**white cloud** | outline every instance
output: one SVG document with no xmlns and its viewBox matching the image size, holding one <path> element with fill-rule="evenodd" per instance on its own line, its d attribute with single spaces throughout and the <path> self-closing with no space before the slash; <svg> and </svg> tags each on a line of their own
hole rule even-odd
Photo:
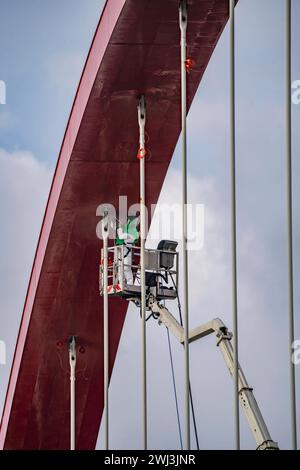
<svg viewBox="0 0 300 470">
<path fill-rule="evenodd" d="M 5 367 L 1 365 L 0 412 L 2 407 L 18 330 L 24 301 L 34 254 L 53 172 L 36 159 L 31 152 L 21 150 L 10 153 L 0 148 L 0 207 L 1 229 L 0 262 L 0 339 L 6 343 L 7 349 L 7 359 Z"/>
</svg>

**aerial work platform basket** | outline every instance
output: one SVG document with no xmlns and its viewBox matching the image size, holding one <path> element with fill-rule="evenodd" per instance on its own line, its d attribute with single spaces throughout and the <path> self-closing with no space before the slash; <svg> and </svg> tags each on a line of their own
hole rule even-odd
<svg viewBox="0 0 300 470">
<path fill-rule="evenodd" d="M 177 299 L 178 277 L 178 252 L 176 251 L 177 243 L 176 241 L 163 240 L 159 242 L 157 249 L 145 249 L 146 294 L 152 294 L 159 300 Z M 129 300 L 137 300 L 141 297 L 140 274 L 140 247 L 128 244 L 108 246 L 108 285 L 107 289 L 109 295 L 120 296 Z M 103 295 L 104 275 L 103 269 L 104 263 L 103 250 L 102 248 L 99 275 L 99 282 L 100 294 Z"/>
</svg>

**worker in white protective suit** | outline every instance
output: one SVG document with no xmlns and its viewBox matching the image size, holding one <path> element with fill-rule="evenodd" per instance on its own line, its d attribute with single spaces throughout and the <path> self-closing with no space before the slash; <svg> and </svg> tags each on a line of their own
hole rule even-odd
<svg viewBox="0 0 300 470">
<path fill-rule="evenodd" d="M 133 252 L 132 248 L 137 242 L 139 237 L 139 233 L 137 229 L 139 218 L 133 217 L 129 217 L 126 223 L 122 226 L 117 229 L 116 245 L 125 245 L 124 258 L 124 275 L 126 284 L 130 285 L 134 285 L 134 279 L 132 270 Z"/>
</svg>

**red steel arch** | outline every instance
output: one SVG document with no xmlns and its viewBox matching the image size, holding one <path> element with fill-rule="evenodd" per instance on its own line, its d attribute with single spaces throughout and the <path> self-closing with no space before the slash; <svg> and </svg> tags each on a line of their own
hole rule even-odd
<svg viewBox="0 0 300 470">
<path fill-rule="evenodd" d="M 85 351 L 79 354 L 76 385 L 76 448 L 81 449 L 93 449 L 96 443 L 103 407 L 102 303 L 98 291 L 98 267 L 101 242 L 96 236 L 96 207 L 106 201 L 117 206 L 119 195 L 127 195 L 129 204 L 139 201 L 139 164 L 136 157 L 138 145 L 137 101 L 140 94 L 145 94 L 147 101 L 147 131 L 151 138 L 150 145 L 152 157 L 147 164 L 147 205 L 156 203 L 180 132 L 180 63 L 178 13 L 178 0 L 107 0 L 93 40 L 76 95 L 62 144 L 37 247 L 17 342 L 1 424 L 0 447 L 7 449 L 69 449 L 69 387 L 67 338 L 74 333 Z M 188 101 L 190 105 L 215 46 L 228 18 L 228 0 L 189 0 L 188 54 L 196 63 L 188 78 Z M 120 299 L 112 299 L 110 311 L 110 367 L 112 369 L 128 304 Z"/>
</svg>

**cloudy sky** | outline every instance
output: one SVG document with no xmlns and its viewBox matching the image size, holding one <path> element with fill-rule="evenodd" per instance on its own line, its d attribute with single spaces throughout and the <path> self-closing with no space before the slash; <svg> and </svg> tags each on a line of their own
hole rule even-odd
<svg viewBox="0 0 300 470">
<path fill-rule="evenodd" d="M 284 90 L 284 0 L 240 0 L 237 10 L 237 105 L 238 289 L 240 360 L 261 407 L 272 436 L 285 449 L 290 443 L 287 325 L 287 263 L 286 252 Z M 0 214 L 2 222 L 0 253 L 0 340 L 7 342 L 7 364 L 0 366 L 0 411 L 3 402 L 25 295 L 35 248 L 53 172 L 73 99 L 90 43 L 104 2 L 99 0 L 39 0 L 0 0 L 0 79 L 5 81 L 7 89 L 6 105 L 0 105 Z M 231 328 L 229 174 L 229 105 L 228 32 L 226 28 L 201 84 L 189 116 L 189 201 L 205 205 L 204 247 L 190 257 L 190 311 L 192 328 L 218 315 Z M 213 338 L 209 337 L 191 346 L 191 376 L 201 449 L 232 448 L 234 444 L 232 383 Z M 141 446 L 139 335 L 140 327 L 137 310 L 130 307 L 126 321 L 111 383 L 111 446 L 115 448 L 137 448 Z M 177 448 L 179 443 L 165 327 L 148 322 L 149 408 L 149 446 L 153 448 Z M 300 339 L 299 307 L 300 301 L 299 199 L 300 195 L 300 105 L 293 105 L 295 290 L 296 337 Z M 161 202 L 180 201 L 180 152 L 176 151 L 160 197 Z M 293 0 L 293 80 L 300 80 L 300 33 L 297 25 L 300 19 L 300 1 Z M 172 341 L 180 405 L 183 410 L 182 368 L 183 358 L 182 348 Z M 253 448 L 255 443 L 241 415 L 243 448 Z M 176 306 L 172 304 L 170 308 L 177 315 Z M 100 431 L 98 442 L 99 449 L 102 441 Z M 298 386 L 300 375 L 297 369 Z"/>
</svg>

